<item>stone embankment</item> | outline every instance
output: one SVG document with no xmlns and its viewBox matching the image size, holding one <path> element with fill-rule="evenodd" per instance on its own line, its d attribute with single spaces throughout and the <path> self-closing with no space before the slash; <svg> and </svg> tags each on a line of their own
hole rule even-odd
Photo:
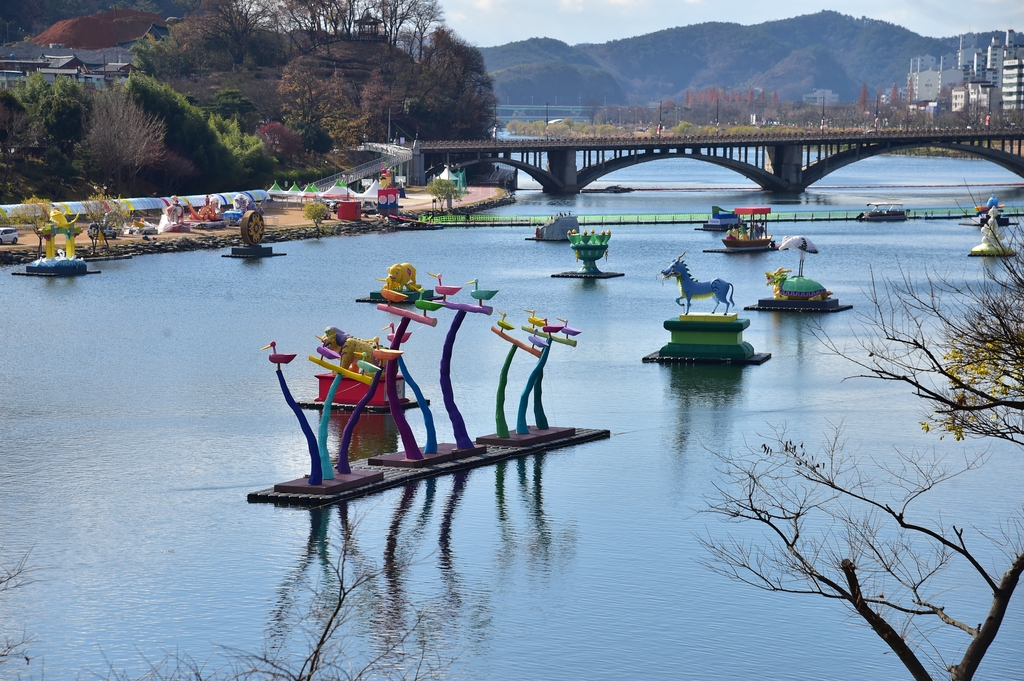
<svg viewBox="0 0 1024 681">
<path fill-rule="evenodd" d="M 148 240 L 130 239 L 113 239 L 109 241 L 109 250 L 98 246 L 95 254 L 96 258 L 135 256 L 148 254 L 182 252 L 201 250 L 216 250 L 243 245 L 239 232 L 212 234 L 207 234 L 197 231 L 182 235 L 163 235 L 151 236 Z M 267 228 L 262 243 L 267 244 L 332 236 L 365 234 L 385 231 L 389 228 L 380 220 L 367 220 L 360 222 L 346 222 L 323 225 L 318 233 L 312 226 L 283 228 Z M 0 265 L 27 264 L 39 258 L 37 249 L 0 250 Z M 91 247 L 78 245 L 78 255 L 87 261 L 94 256 Z"/>
</svg>

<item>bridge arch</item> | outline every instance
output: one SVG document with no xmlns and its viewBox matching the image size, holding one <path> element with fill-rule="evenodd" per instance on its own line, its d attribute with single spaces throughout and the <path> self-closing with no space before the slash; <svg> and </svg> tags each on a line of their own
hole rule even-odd
<svg viewBox="0 0 1024 681">
<path fill-rule="evenodd" d="M 803 173 L 804 187 L 811 185 L 828 175 L 854 162 L 889 152 L 929 147 L 947 149 L 972 155 L 992 162 L 1024 178 L 1024 157 L 987 147 L 949 142 L 934 141 L 932 142 L 886 143 L 851 149 L 821 159 L 805 167 Z"/>
<path fill-rule="evenodd" d="M 561 193 L 564 187 L 562 183 L 549 172 L 536 166 L 510 158 L 498 157 L 483 157 L 453 163 L 446 167 L 460 169 L 474 164 L 483 163 L 502 164 L 511 166 L 524 171 L 541 185 L 545 193 Z M 435 173 L 444 168 L 445 164 L 438 164 L 428 169 L 427 174 Z"/>
<path fill-rule="evenodd" d="M 687 153 L 683 150 L 673 152 L 633 154 L 585 167 L 577 175 L 579 188 L 583 188 L 604 176 L 613 172 L 638 164 L 672 158 L 681 158 L 702 161 L 732 170 L 750 179 L 763 189 L 770 191 L 787 191 L 776 176 L 757 166 L 733 159 L 701 153 Z"/>
</svg>

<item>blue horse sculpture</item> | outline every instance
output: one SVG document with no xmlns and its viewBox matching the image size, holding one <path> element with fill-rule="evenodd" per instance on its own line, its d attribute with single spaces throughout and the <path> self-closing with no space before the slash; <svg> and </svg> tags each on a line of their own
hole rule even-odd
<svg viewBox="0 0 1024 681">
<path fill-rule="evenodd" d="M 676 261 L 660 273 L 665 278 L 676 277 L 680 288 L 681 296 L 675 299 L 678 305 L 684 305 L 684 298 L 686 310 L 684 314 L 689 314 L 691 299 L 716 298 L 716 304 L 713 312 L 717 311 L 719 304 L 723 303 L 727 306 L 724 312 L 728 313 L 730 306 L 734 305 L 732 298 L 733 284 L 718 278 L 710 282 L 699 282 L 693 278 L 683 260 L 685 253 L 678 257 Z"/>
</svg>

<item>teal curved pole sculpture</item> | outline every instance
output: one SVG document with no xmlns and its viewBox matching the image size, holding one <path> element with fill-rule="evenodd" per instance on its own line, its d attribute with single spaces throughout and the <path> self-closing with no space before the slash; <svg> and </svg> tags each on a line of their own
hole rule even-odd
<svg viewBox="0 0 1024 681">
<path fill-rule="evenodd" d="M 335 478 L 327 447 L 328 437 L 328 427 L 330 419 L 333 401 L 337 389 L 342 379 L 342 374 L 335 374 L 335 377 L 330 387 L 324 402 L 318 432 L 318 442 L 320 463 L 323 479 L 333 479 Z"/>
<path fill-rule="evenodd" d="M 544 347 L 540 358 L 535 368 L 531 373 L 527 383 L 521 396 L 518 410 L 516 432 L 520 434 L 529 434 L 529 429 L 526 418 L 526 413 L 530 394 L 535 388 L 543 374 L 543 369 L 548 357 L 551 348 L 550 344 Z"/>
<path fill-rule="evenodd" d="M 541 367 L 534 388 L 534 411 L 537 429 L 547 430 L 549 426 L 543 407 L 542 400 L 542 391 L 543 367 Z"/>
<path fill-rule="evenodd" d="M 500 438 L 509 438 L 510 435 L 504 412 L 505 394 L 506 389 L 508 372 L 517 348 L 515 344 L 511 345 L 500 373 L 497 392 L 495 417 L 496 421 L 496 435 Z"/>
<path fill-rule="evenodd" d="M 426 442 L 423 450 L 424 454 L 437 453 L 437 448 L 436 433 L 431 411 L 417 383 L 412 379 L 404 362 L 401 356 L 398 359 L 398 366 L 404 378 L 406 383 L 412 390 L 422 413 L 425 427 L 427 434 Z"/>
</svg>

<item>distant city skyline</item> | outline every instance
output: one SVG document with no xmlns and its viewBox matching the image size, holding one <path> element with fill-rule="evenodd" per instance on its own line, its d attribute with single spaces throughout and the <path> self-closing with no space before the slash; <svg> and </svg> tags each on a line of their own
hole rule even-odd
<svg viewBox="0 0 1024 681">
<path fill-rule="evenodd" d="M 448 24 L 467 40 L 481 47 L 492 46 L 539 37 L 555 38 L 569 44 L 598 43 L 641 35 L 673 27 L 709 22 L 730 22 L 748 25 L 830 10 L 857 17 L 863 16 L 892 23 L 929 37 L 947 37 L 967 32 L 1013 29 L 1024 32 L 1024 3 L 1019 0 L 979 0 L 969 5 L 943 0 L 795 0 L 779 4 L 737 0 L 442 0 Z"/>
</svg>

